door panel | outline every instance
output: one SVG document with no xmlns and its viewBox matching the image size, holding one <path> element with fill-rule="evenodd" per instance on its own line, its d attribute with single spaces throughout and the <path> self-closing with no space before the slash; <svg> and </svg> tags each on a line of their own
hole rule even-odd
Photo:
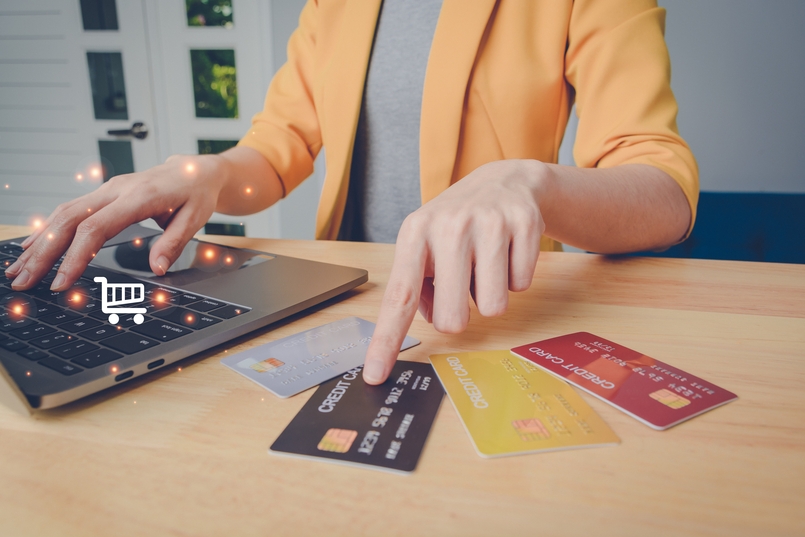
<svg viewBox="0 0 805 537">
<path fill-rule="evenodd" d="M 47 215 L 59 204 L 83 194 L 98 186 L 100 181 L 92 181 L 87 172 L 99 164 L 98 141 L 116 139 L 106 134 L 109 129 L 128 128 L 135 119 L 153 125 L 151 77 L 147 59 L 147 40 L 142 0 L 118 0 L 119 31 L 87 31 L 83 29 L 79 0 L 0 0 L 0 223 L 28 224 Z M 130 121 L 95 120 L 87 60 L 87 51 L 121 53 Z M 143 169 L 157 164 L 155 136 L 132 145 L 135 169 Z"/>
</svg>

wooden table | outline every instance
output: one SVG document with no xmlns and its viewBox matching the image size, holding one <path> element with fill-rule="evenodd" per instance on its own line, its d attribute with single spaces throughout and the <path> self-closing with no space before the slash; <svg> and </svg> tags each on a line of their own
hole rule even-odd
<svg viewBox="0 0 805 537">
<path fill-rule="evenodd" d="M 461 335 L 441 335 L 418 316 L 409 332 L 423 344 L 403 354 L 405 360 L 426 361 L 430 353 L 499 349 L 575 331 L 590 331 L 692 372 L 738 394 L 741 399 L 666 431 L 657 432 L 588 395 L 581 394 L 623 439 L 620 446 L 486 460 L 477 456 L 450 402 L 444 401 L 415 474 L 404 476 L 268 455 L 267 448 L 307 400 L 313 390 L 283 401 L 219 364 L 222 356 L 348 316 L 375 320 L 393 256 L 393 246 L 349 243 L 217 238 L 219 242 L 369 269 L 369 282 L 334 303 L 181 363 L 181 367 L 137 380 L 60 409 L 25 418 L 0 407 L 0 535 L 376 535 L 805 535 L 805 266 L 735 262 L 635 258 L 615 259 L 586 254 L 542 253 L 531 290 L 512 296 L 509 312 L 501 318 L 483 319 L 474 310 L 469 328 Z M 23 235 L 26 228 L 0 226 L 0 239 Z"/>
</svg>

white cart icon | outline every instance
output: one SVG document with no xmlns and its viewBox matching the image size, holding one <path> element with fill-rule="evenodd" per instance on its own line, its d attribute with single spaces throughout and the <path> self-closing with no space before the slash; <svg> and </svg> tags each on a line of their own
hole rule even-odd
<svg viewBox="0 0 805 537">
<path fill-rule="evenodd" d="M 134 321 L 137 325 L 144 323 L 144 318 L 142 314 L 147 312 L 147 308 L 115 307 L 139 303 L 144 301 L 144 286 L 142 283 L 128 284 L 121 284 L 107 283 L 106 277 L 95 277 L 94 281 L 102 284 L 101 294 L 102 300 L 101 299 L 102 312 L 109 315 L 108 320 L 113 326 L 119 322 L 119 313 L 134 313 Z"/>
</svg>

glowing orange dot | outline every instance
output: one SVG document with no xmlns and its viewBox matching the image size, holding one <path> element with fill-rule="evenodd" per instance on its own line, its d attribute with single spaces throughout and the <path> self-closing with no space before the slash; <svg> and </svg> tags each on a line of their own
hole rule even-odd
<svg viewBox="0 0 805 537">
<path fill-rule="evenodd" d="M 93 178 L 97 178 L 100 177 L 101 172 L 100 168 L 96 167 L 95 167 L 90 170 L 90 174 Z"/>
<path fill-rule="evenodd" d="M 194 165 L 192 164 L 187 164 L 185 168 L 188 173 L 192 173 L 195 169 Z"/>
<path fill-rule="evenodd" d="M 169 212 L 173 212 L 173 209 L 171 208 L 169 208 Z"/>
<path fill-rule="evenodd" d="M 51 233 L 50 232 L 47 236 L 48 239 L 51 240 L 54 238 L 54 235 Z"/>
<path fill-rule="evenodd" d="M 190 314 L 189 313 L 186 317 L 186 322 L 190 323 L 194 322 L 194 316 Z"/>
<path fill-rule="evenodd" d="M 13 312 L 16 314 L 22 314 L 22 307 L 19 305 L 15 305 L 13 308 Z"/>
<path fill-rule="evenodd" d="M 42 223 L 43 222 L 39 219 L 35 219 L 33 222 L 33 226 L 34 228 L 38 228 L 41 227 Z"/>
<path fill-rule="evenodd" d="M 26 376 L 31 376 L 31 372 L 29 371 L 27 371 L 26 374 Z"/>
<path fill-rule="evenodd" d="M 142 240 L 139 238 L 137 238 L 133 241 L 136 246 L 140 246 L 142 244 Z"/>
<path fill-rule="evenodd" d="M 75 177 L 78 182 L 82 181 L 84 177 L 83 178 L 83 174 L 79 173 L 75 175 Z"/>
<path fill-rule="evenodd" d="M 230 256 L 227 256 L 225 259 L 225 263 L 227 264 L 231 264 L 233 260 L 232 259 Z"/>
<path fill-rule="evenodd" d="M 88 208 L 87 211 L 89 213 L 93 210 L 90 208 Z"/>
<path fill-rule="evenodd" d="M 241 312 L 241 310 L 240 309 L 236 309 L 235 312 L 236 314 L 240 314 Z"/>
<path fill-rule="evenodd" d="M 92 253 L 92 254 L 93 259 L 96 255 L 95 253 Z"/>
<path fill-rule="evenodd" d="M 115 365 L 110 368 L 110 369 L 112 373 L 116 373 L 118 370 L 118 366 Z"/>
<path fill-rule="evenodd" d="M 245 189 L 245 193 L 247 194 L 251 194 L 252 192 L 252 188 L 250 187 L 246 187 Z"/>
<path fill-rule="evenodd" d="M 180 367 L 179 366 L 178 371 L 182 371 L 182 368 Z"/>
<path fill-rule="evenodd" d="M 214 253 L 213 250 L 210 249 L 205 251 L 205 256 L 207 259 L 211 259 L 214 257 Z"/>
<path fill-rule="evenodd" d="M 10 185 L 8 184 L 3 185 L 5 186 L 5 189 L 9 189 L 10 187 Z"/>
</svg>

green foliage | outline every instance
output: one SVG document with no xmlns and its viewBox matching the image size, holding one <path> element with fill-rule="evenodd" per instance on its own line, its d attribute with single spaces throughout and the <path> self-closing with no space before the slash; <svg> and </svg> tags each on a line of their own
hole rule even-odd
<svg viewBox="0 0 805 537">
<path fill-rule="evenodd" d="M 192 67 L 196 117 L 233 118 L 238 118 L 236 71 L 234 49 L 206 50 L 190 50 Z"/>
<path fill-rule="evenodd" d="M 218 154 L 237 145 L 238 140 L 198 140 L 198 154 Z"/>
<path fill-rule="evenodd" d="M 232 5 L 232 0 L 185 0 L 187 16 L 188 26 L 221 26 L 229 28 L 233 26 Z"/>
</svg>

